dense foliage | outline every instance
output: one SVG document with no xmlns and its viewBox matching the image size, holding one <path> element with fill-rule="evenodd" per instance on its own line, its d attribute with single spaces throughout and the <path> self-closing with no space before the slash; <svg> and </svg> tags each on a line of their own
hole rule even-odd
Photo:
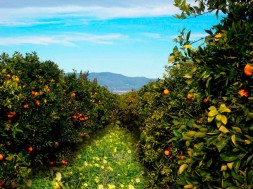
<svg viewBox="0 0 253 189">
<path fill-rule="evenodd" d="M 24 183 L 22 179 L 27 177 L 31 171 L 30 167 L 40 164 L 67 164 L 67 161 L 61 152 L 68 146 L 79 141 L 82 133 L 87 133 L 92 132 L 107 125 L 112 115 L 112 110 L 115 108 L 114 103 L 115 96 L 109 92 L 106 88 L 100 86 L 95 82 L 87 81 L 87 74 L 80 73 L 78 77 L 75 73 L 66 75 L 60 70 L 56 64 L 50 61 L 41 62 L 36 54 L 27 54 L 23 57 L 20 53 L 16 53 L 11 57 L 3 53 L 0 58 L 0 65 L 1 69 L 0 76 L 0 125 L 0 152 L 1 156 L 0 165 L 0 177 L 1 185 L 8 187 L 14 187 L 18 183 Z"/>
<path fill-rule="evenodd" d="M 170 55 L 164 78 L 144 86 L 141 90 L 128 93 L 117 98 L 103 87 L 98 86 L 96 82 L 87 81 L 87 74 L 72 74 L 66 75 L 51 61 L 40 62 L 36 54 L 27 54 L 24 58 L 20 53 L 15 53 L 12 58 L 3 53 L 0 58 L 0 125 L 0 186 L 14 188 L 18 184 L 32 184 L 27 179 L 31 171 L 30 167 L 39 164 L 68 164 L 66 157 L 61 153 L 68 146 L 80 140 L 80 133 L 87 133 L 95 131 L 111 122 L 113 112 L 117 113 L 119 120 L 116 124 L 127 127 L 139 137 L 138 149 L 141 160 L 148 169 L 149 183 L 149 188 L 253 188 L 253 99 L 252 95 L 253 81 L 253 0 L 198 0 L 196 4 L 187 4 L 186 0 L 175 0 L 175 6 L 182 10 L 182 14 L 175 17 L 183 19 L 193 15 L 198 16 L 215 11 L 217 18 L 222 11 L 223 17 L 218 25 L 206 30 L 207 35 L 202 44 L 196 47 L 194 41 L 190 41 L 191 32 L 182 31 L 176 40 L 178 44 Z M 65 179 L 71 179 L 71 173 L 66 173 L 70 175 Z M 115 103 L 119 103 L 117 109 Z"/>
<path fill-rule="evenodd" d="M 186 1 L 175 0 L 175 5 L 182 10 L 182 14 L 176 16 L 181 19 L 191 15 L 200 15 L 207 11 L 216 11 L 216 16 L 221 11 L 225 16 L 220 23 L 209 30 L 203 44 L 195 48 L 190 40 L 190 33 L 183 30 L 176 40 L 179 45 L 175 47 L 169 58 L 169 64 L 166 68 L 166 74 L 164 79 L 147 85 L 135 95 L 136 106 L 129 105 L 133 112 L 138 112 L 136 117 L 140 121 L 135 121 L 140 129 L 140 154 L 145 165 L 149 168 L 150 182 L 150 188 L 251 188 L 253 184 L 253 99 L 252 95 L 253 81 L 253 28 L 252 17 L 253 5 L 252 1 L 228 1 L 200 0 L 198 6 L 187 4 Z M 127 99 L 131 98 L 128 93 Z M 124 111 L 126 107 L 122 106 Z"/>
</svg>

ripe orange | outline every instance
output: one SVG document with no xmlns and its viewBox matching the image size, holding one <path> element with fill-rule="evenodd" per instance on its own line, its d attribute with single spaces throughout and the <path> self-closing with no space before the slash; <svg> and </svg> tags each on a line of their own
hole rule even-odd
<svg viewBox="0 0 253 189">
<path fill-rule="evenodd" d="M 50 89 L 48 85 L 45 85 L 44 91 L 45 90 L 46 92 L 50 92 Z"/>
<path fill-rule="evenodd" d="M 185 156 L 181 154 L 181 156 L 180 154 L 178 158 L 180 159 L 184 159 L 185 157 Z"/>
<path fill-rule="evenodd" d="M 55 162 L 50 162 L 48 163 L 52 166 L 54 163 Z"/>
<path fill-rule="evenodd" d="M 76 97 L 76 95 L 73 91 L 73 93 L 71 93 L 71 97 L 74 98 Z"/>
<path fill-rule="evenodd" d="M 14 111 L 12 112 L 8 112 L 7 117 L 9 118 L 13 118 L 16 114 L 16 112 Z"/>
<path fill-rule="evenodd" d="M 204 98 L 203 101 L 205 103 L 207 103 L 208 99 L 206 98 Z"/>
<path fill-rule="evenodd" d="M 73 114 L 72 119 L 77 119 L 77 117 L 78 116 L 74 115 Z"/>
<path fill-rule="evenodd" d="M 30 93 L 35 96 L 35 97 L 39 95 L 39 92 L 33 91 Z"/>
<path fill-rule="evenodd" d="M 240 89 L 238 92 L 239 95 L 243 97 L 243 96 L 248 97 L 249 96 L 248 91 L 244 89 Z"/>
<path fill-rule="evenodd" d="M 162 92 L 166 95 L 167 95 L 171 92 L 167 89 L 166 89 Z"/>
<path fill-rule="evenodd" d="M 0 155 L 0 161 L 4 160 L 3 159 L 3 155 L 1 153 Z"/>
<path fill-rule="evenodd" d="M 24 104 L 23 107 L 23 108 L 27 108 L 26 109 L 30 106 L 28 104 Z"/>
<path fill-rule="evenodd" d="M 12 120 L 10 119 L 8 119 L 8 123 L 12 123 Z"/>
<path fill-rule="evenodd" d="M 172 149 L 171 145 L 170 147 L 169 145 L 168 150 L 171 151 Z"/>
<path fill-rule="evenodd" d="M 170 151 L 168 150 L 164 150 L 164 154 L 167 156 L 169 156 Z"/>
<path fill-rule="evenodd" d="M 32 152 L 33 150 L 32 146 L 31 148 L 30 146 L 28 149 L 28 152 Z"/>
<path fill-rule="evenodd" d="M 253 74 L 253 66 L 252 66 L 249 64 L 247 64 L 244 68 L 244 74 L 247 76 L 252 76 Z"/>
<path fill-rule="evenodd" d="M 189 93 L 187 95 L 187 99 L 189 100 L 193 100 L 194 97 L 193 94 Z"/>
<path fill-rule="evenodd" d="M 63 160 L 61 161 L 63 165 L 67 165 L 69 163 L 67 161 Z"/>
<path fill-rule="evenodd" d="M 11 118 L 15 115 L 10 114 L 7 115 L 8 118 Z"/>
<path fill-rule="evenodd" d="M 40 105 L 40 101 L 39 100 L 35 100 L 35 104 L 38 105 Z"/>
</svg>

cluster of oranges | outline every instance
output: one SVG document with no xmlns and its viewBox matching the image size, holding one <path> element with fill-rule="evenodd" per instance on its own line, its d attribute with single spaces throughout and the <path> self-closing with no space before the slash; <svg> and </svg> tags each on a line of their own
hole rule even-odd
<svg viewBox="0 0 253 189">
<path fill-rule="evenodd" d="M 77 113 L 77 114 L 72 116 L 71 118 L 74 120 L 79 119 L 77 120 L 83 121 L 87 121 L 89 119 L 88 116 L 85 116 L 81 113 Z"/>
<path fill-rule="evenodd" d="M 171 155 L 170 154 L 171 149 L 172 151 L 172 147 L 170 145 L 168 148 L 164 150 L 164 154 L 167 156 Z"/>
<path fill-rule="evenodd" d="M 244 73 L 247 77 L 251 77 L 253 74 L 253 66 L 249 64 L 246 64 L 245 68 L 244 66 Z M 243 97 L 248 97 L 249 96 L 249 92 L 248 91 L 244 89 L 240 89 L 238 92 L 239 95 Z"/>
<path fill-rule="evenodd" d="M 171 152 L 172 148 L 170 145 L 168 148 L 164 150 L 164 154 L 165 156 L 169 156 L 170 154 L 170 150 Z M 185 157 L 186 156 L 182 154 L 177 157 L 180 159 L 184 159 Z"/>
<path fill-rule="evenodd" d="M 69 163 L 65 160 L 61 160 L 61 164 L 63 165 L 67 165 Z M 56 162 L 50 161 L 49 164 L 51 166 L 53 166 L 55 163 Z"/>
<path fill-rule="evenodd" d="M 49 92 L 50 92 L 50 89 L 48 85 L 45 85 L 44 90 L 44 91 Z"/>
<path fill-rule="evenodd" d="M 31 94 L 36 97 L 37 96 L 44 94 L 43 93 L 43 92 L 32 91 Z"/>
<path fill-rule="evenodd" d="M 69 163 L 67 161 L 63 160 L 60 162 L 64 165 L 67 165 Z"/>
<path fill-rule="evenodd" d="M 16 112 L 15 111 L 11 111 L 7 113 L 8 121 L 8 123 L 12 123 L 12 119 L 15 115 L 16 117 Z"/>
</svg>

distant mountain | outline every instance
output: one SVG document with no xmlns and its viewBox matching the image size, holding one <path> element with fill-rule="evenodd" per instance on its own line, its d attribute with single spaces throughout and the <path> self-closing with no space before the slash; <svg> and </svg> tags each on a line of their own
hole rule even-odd
<svg viewBox="0 0 253 189">
<path fill-rule="evenodd" d="M 144 77 L 129 77 L 119 74 L 108 72 L 104 72 L 98 73 L 92 72 L 88 74 L 88 79 L 92 81 L 95 79 L 97 79 L 98 84 L 102 86 L 106 86 L 110 91 L 115 92 L 124 92 L 134 90 L 138 90 L 142 87 L 147 84 L 151 81 L 157 80 Z"/>
</svg>

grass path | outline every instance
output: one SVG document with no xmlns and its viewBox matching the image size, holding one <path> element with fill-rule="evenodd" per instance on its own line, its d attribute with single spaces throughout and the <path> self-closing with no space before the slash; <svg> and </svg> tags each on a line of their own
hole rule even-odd
<svg viewBox="0 0 253 189">
<path fill-rule="evenodd" d="M 76 153 L 75 156 L 68 166 L 63 167 L 56 171 L 54 171 L 54 177 L 53 181 L 48 180 L 45 178 L 41 178 L 33 179 L 33 183 L 31 188 L 38 188 L 43 189 L 52 188 L 59 189 L 57 188 L 74 189 L 82 189 L 86 188 L 91 189 L 144 189 L 146 181 L 145 179 L 144 168 L 138 161 L 138 156 L 135 147 L 135 141 L 131 134 L 126 130 L 115 125 L 108 127 L 94 136 L 90 139 L 86 141 Z"/>
</svg>

